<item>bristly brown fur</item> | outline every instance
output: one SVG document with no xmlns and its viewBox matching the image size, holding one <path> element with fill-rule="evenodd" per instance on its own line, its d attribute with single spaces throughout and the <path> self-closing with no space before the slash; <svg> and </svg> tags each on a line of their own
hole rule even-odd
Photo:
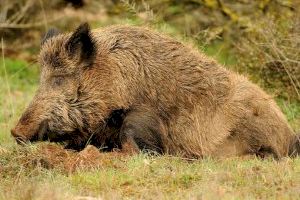
<svg viewBox="0 0 300 200">
<path fill-rule="evenodd" d="M 272 98 L 244 77 L 227 70 L 219 64 L 198 51 L 162 34 L 143 28 L 131 26 L 115 26 L 91 31 L 86 24 L 80 26 L 74 33 L 57 35 L 46 40 L 43 45 L 40 53 L 41 75 L 41 83 L 36 95 L 18 124 L 12 131 L 13 136 L 26 140 L 32 140 L 38 134 L 39 138 L 48 139 L 52 141 L 62 140 L 67 142 L 69 148 L 82 149 L 88 142 L 99 147 L 131 149 L 133 152 L 137 149 L 160 153 L 200 158 L 206 156 L 222 157 L 254 154 L 264 157 L 270 154 L 276 158 L 289 155 L 289 152 L 299 151 L 299 142 L 295 142 L 294 134 L 283 114 Z"/>
</svg>

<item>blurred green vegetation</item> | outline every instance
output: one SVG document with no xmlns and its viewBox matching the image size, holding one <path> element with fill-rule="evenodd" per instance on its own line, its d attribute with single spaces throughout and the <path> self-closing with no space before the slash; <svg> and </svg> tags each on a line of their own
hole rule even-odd
<svg viewBox="0 0 300 200">
<path fill-rule="evenodd" d="M 32 63 L 30 64 L 23 60 L 17 59 L 8 58 L 4 59 L 4 63 L 3 62 L 2 60 L 0 71 L 0 77 L 5 79 L 5 74 L 7 74 L 7 78 L 9 81 L 9 83 L 11 90 L 25 90 L 32 86 L 37 84 L 37 79 L 39 72 L 37 65 Z M 5 66 L 2 64 L 6 63 L 5 64 Z"/>
<path fill-rule="evenodd" d="M 5 142 L 10 141 L 10 136 L 9 131 L 21 113 L 31 100 L 34 93 L 36 89 L 38 81 L 38 77 L 39 71 L 37 65 L 33 63 L 29 63 L 23 60 L 10 58 L 6 58 L 0 60 L 0 118 L 0 144 Z"/>
<path fill-rule="evenodd" d="M 4 38 L 6 42 L 11 44 L 6 50 L 6 54 L 13 57 L 22 52 L 22 58 L 30 59 L 38 53 L 39 39 L 48 28 L 54 26 L 66 31 L 70 31 L 83 21 L 89 21 L 94 28 L 114 24 L 127 23 L 142 26 L 148 26 L 194 44 L 209 55 L 213 56 L 223 64 L 247 76 L 273 94 L 288 101 L 300 101 L 300 65 L 299 54 L 300 16 L 299 12 L 300 2 L 291 0 L 239 0 L 235 1 L 227 0 L 110 0 L 56 0 L 52 1 L 40 0 L 2 0 L 0 4 L 0 36 Z"/>
</svg>

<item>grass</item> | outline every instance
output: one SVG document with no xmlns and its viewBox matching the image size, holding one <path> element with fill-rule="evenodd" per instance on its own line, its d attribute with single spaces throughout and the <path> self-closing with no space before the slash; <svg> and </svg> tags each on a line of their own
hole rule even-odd
<svg viewBox="0 0 300 200">
<path fill-rule="evenodd" d="M 260 160 L 256 158 L 235 158 L 223 160 L 218 160 L 207 158 L 203 160 L 193 161 L 185 161 L 175 157 L 149 157 L 143 154 L 127 157 L 119 158 L 109 155 L 105 158 L 106 162 L 99 166 L 90 168 L 84 167 L 78 168 L 74 171 L 65 171 L 58 167 L 50 169 L 45 169 L 42 165 L 34 164 L 34 157 L 25 157 L 32 154 L 37 157 L 40 144 L 34 147 L 29 147 L 25 150 L 15 146 L 10 148 L 8 153 L 2 154 L 0 163 L 2 167 L 0 190 L 0 199 L 47 199 L 50 197 L 54 199 L 75 199 L 80 196 L 99 197 L 106 199 L 158 199 L 196 199 L 200 198 L 207 199 L 263 199 L 267 198 L 276 199 L 297 199 L 300 191 L 300 159 L 285 159 L 278 162 L 273 160 Z"/>
<path fill-rule="evenodd" d="M 5 84 L 0 84 L 0 199 L 87 199 L 87 197 L 98 199 L 226 199 L 299 199 L 300 189 L 300 158 L 293 159 L 287 158 L 280 161 L 268 160 L 261 160 L 254 157 L 242 158 L 235 158 L 220 160 L 208 158 L 195 161 L 187 161 L 179 158 L 166 156 L 152 157 L 141 154 L 140 155 L 121 157 L 113 153 L 103 155 L 94 150 L 80 154 L 72 152 L 65 152 L 60 146 L 51 144 L 34 144 L 21 147 L 16 144 L 10 136 L 10 130 L 34 94 L 38 81 L 38 68 L 36 64 L 30 64 L 20 60 L 4 59 L 0 63 L 0 82 Z M 294 128 L 299 130 L 300 106 L 298 102 L 288 102 L 282 99 L 277 99 L 278 103 Z M 209 55 L 215 56 L 222 63 L 234 62 L 223 53 L 213 54 L 213 49 L 218 47 L 211 47 L 206 49 Z"/>
<path fill-rule="evenodd" d="M 9 136 L 8 131 L 16 121 L 18 117 L 28 104 L 32 97 L 36 88 L 38 80 L 38 68 L 36 65 L 27 63 L 21 60 L 5 59 L 0 62 L 0 82 L 4 84 L 0 84 L 0 143 L 10 140 Z"/>
</svg>

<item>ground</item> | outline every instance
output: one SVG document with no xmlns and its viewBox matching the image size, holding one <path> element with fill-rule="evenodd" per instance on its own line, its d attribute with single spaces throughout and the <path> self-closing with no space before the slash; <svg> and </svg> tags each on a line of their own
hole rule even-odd
<svg viewBox="0 0 300 200">
<path fill-rule="evenodd" d="M 73 153 L 64 151 L 58 147 L 49 144 L 42 146 L 32 146 L 25 148 L 14 147 L 1 155 L 1 171 L 2 181 L 0 189 L 2 199 L 50 199 L 80 199 L 84 197 L 92 197 L 102 199 L 201 199 L 270 199 L 299 199 L 300 185 L 300 159 L 284 159 L 280 161 L 268 160 L 262 160 L 255 158 L 235 158 L 223 160 L 209 159 L 189 161 L 174 157 L 163 156 L 159 157 L 148 157 L 142 154 L 133 156 L 116 156 L 119 154 L 90 154 L 86 152 L 74 157 Z M 96 149 L 88 148 L 92 153 Z M 62 157 L 66 160 L 58 160 Z M 49 161 L 55 163 L 55 167 Z"/>
<path fill-rule="evenodd" d="M 10 135 L 10 131 L 25 107 L 30 102 L 38 83 L 38 67 L 35 62 L 29 63 L 19 59 L 12 59 L 2 56 L 0 67 L 0 108 L 0 199 L 122 199 L 258 199 L 300 199 L 300 158 L 285 158 L 278 161 L 271 159 L 264 160 L 254 157 L 223 159 L 206 158 L 201 160 L 186 160 L 181 158 L 168 156 L 149 156 L 142 154 L 130 156 L 126 156 L 117 152 L 109 153 L 101 153 L 91 145 L 81 152 L 66 151 L 58 144 L 43 143 L 33 144 L 23 146 L 17 145 Z M 299 117 L 300 109 L 299 104 L 288 103 L 282 99 L 276 99 L 294 128 L 299 129 Z"/>
</svg>

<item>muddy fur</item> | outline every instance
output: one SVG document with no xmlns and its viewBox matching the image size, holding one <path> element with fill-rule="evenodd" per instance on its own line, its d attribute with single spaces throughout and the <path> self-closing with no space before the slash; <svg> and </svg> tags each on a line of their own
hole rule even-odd
<svg viewBox="0 0 300 200">
<path fill-rule="evenodd" d="M 48 33 L 43 40 L 39 57 L 41 68 L 41 77 L 40 86 L 33 100 L 12 132 L 13 136 L 18 140 L 39 140 L 62 141 L 66 142 L 68 148 L 81 149 L 88 143 L 107 150 L 115 148 L 138 150 L 147 150 L 159 153 L 178 155 L 191 158 L 200 158 L 204 156 L 223 157 L 255 154 L 264 157 L 270 155 L 278 158 L 299 152 L 299 143 L 281 111 L 272 98 L 255 85 L 242 76 L 227 70 L 222 66 L 195 49 L 166 36 L 148 29 L 131 26 L 114 26 L 90 31 L 87 24 L 83 24 L 72 33 L 60 34 L 55 31 Z"/>
</svg>

